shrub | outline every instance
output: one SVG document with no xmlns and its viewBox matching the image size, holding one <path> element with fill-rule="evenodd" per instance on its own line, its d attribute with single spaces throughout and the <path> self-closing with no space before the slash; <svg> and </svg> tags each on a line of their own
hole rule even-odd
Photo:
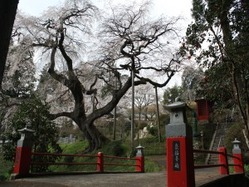
<svg viewBox="0 0 249 187">
<path fill-rule="evenodd" d="M 244 136 L 242 131 L 244 126 L 242 125 L 244 124 L 239 123 L 235 123 L 231 125 L 228 129 L 226 133 L 225 140 L 225 147 L 226 147 L 228 152 L 231 152 L 233 147 L 233 146 L 232 142 L 237 138 L 241 143 L 240 147 L 242 150 L 243 151 L 247 150 L 247 147 L 245 141 Z"/>
<path fill-rule="evenodd" d="M 121 140 L 117 141 L 112 141 L 106 145 L 105 146 L 103 149 L 104 154 L 108 154 L 116 156 L 124 156 L 126 153 L 128 148 L 123 144 Z"/>
<path fill-rule="evenodd" d="M 153 136 L 158 136 L 158 131 L 157 127 L 148 125 L 147 128 L 147 129 L 150 135 L 151 134 Z"/>
<path fill-rule="evenodd" d="M 45 104 L 38 98 L 33 96 L 21 104 L 16 112 L 13 116 L 10 122 L 8 131 L 5 132 L 6 139 L 10 140 L 10 143 L 6 144 L 3 148 L 4 159 L 13 161 L 15 154 L 15 149 L 17 141 L 20 137 L 18 130 L 28 126 L 28 128 L 32 129 L 36 132 L 33 135 L 32 140 L 34 152 L 62 152 L 58 144 L 57 145 L 58 135 L 58 130 L 53 122 L 50 120 L 49 107 Z M 52 162 L 56 160 L 54 158 L 44 157 L 35 157 L 33 160 L 37 162 L 47 161 Z M 31 168 L 36 171 L 45 171 L 47 167 L 43 167 L 43 165 L 40 169 L 39 166 Z"/>
</svg>

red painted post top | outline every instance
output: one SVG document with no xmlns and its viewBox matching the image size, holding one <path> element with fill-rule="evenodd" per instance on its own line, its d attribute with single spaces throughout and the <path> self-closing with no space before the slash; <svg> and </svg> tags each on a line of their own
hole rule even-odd
<svg viewBox="0 0 249 187">
<path fill-rule="evenodd" d="M 187 124 L 186 111 L 185 113 L 186 108 L 186 104 L 181 102 L 177 102 L 172 104 L 167 106 L 167 107 L 170 112 L 170 123 L 166 127 L 166 143 L 167 151 L 166 156 L 167 164 L 166 169 L 167 167 L 167 184 L 166 182 L 167 187 L 194 187 L 195 185 L 194 166 L 193 155 L 192 132 L 192 128 Z"/>
<path fill-rule="evenodd" d="M 144 155 L 143 150 L 145 148 L 140 145 L 136 147 L 137 152 L 136 155 L 136 172 L 144 172 Z"/>
<path fill-rule="evenodd" d="M 97 172 L 104 172 L 104 157 L 102 152 L 98 152 L 97 157 Z"/>
</svg>

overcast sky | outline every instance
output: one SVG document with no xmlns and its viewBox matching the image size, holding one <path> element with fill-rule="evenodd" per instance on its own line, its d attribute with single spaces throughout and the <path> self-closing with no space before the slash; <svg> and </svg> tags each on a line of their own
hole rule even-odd
<svg viewBox="0 0 249 187">
<path fill-rule="evenodd" d="M 153 5 L 152 10 L 152 14 L 159 15 L 163 14 L 167 16 L 180 16 L 184 17 L 189 20 L 191 16 L 191 12 L 190 14 L 192 0 L 151 0 L 151 1 Z M 45 10 L 50 6 L 62 5 L 61 4 L 65 1 L 63 0 L 20 0 L 18 8 L 24 12 L 30 14 L 30 15 L 39 16 Z M 133 1 L 131 0 L 92 0 L 92 1 L 95 5 L 104 4 L 108 4 L 112 3 L 113 4 L 122 3 L 126 3 L 129 1 Z M 145 2 L 145 0 L 136 0 L 136 2 Z"/>
<path fill-rule="evenodd" d="M 157 17 L 163 15 L 167 17 L 175 16 L 176 17 L 180 17 L 184 19 L 180 22 L 180 27 L 182 30 L 182 37 L 185 33 L 185 30 L 187 26 L 191 21 L 191 12 L 192 0 L 151 0 L 152 4 L 153 5 L 151 10 L 150 11 L 152 18 L 153 16 Z M 52 6 L 61 5 L 66 0 L 20 0 L 19 2 L 18 9 L 27 14 L 34 16 L 40 16 L 48 7 Z M 91 2 L 97 6 L 107 6 L 111 4 L 125 3 L 129 2 L 133 2 L 135 0 L 92 0 Z M 180 76 L 175 76 L 168 86 L 172 86 L 180 82 Z M 135 2 L 141 3 L 147 1 L 145 0 L 136 0 Z"/>
</svg>

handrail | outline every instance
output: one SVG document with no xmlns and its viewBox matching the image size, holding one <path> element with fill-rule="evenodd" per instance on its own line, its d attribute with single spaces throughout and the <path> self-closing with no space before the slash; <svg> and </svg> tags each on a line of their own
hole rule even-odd
<svg viewBox="0 0 249 187">
<path fill-rule="evenodd" d="M 94 162 L 81 162 L 83 163 L 79 162 L 75 163 L 71 162 L 73 163 L 65 162 L 54 162 L 56 163 L 50 162 L 31 162 L 31 165 L 95 165 L 98 163 Z"/>
<path fill-rule="evenodd" d="M 122 160 L 136 160 L 136 158 L 120 157 L 116 156 L 104 155 L 105 158 L 112 158 Z"/>
<path fill-rule="evenodd" d="M 207 153 L 216 154 L 220 154 L 222 153 L 218 151 L 204 150 L 198 149 L 194 149 L 193 152 L 198 153 Z"/>
<path fill-rule="evenodd" d="M 229 157 L 235 159 L 239 161 L 241 161 L 241 158 L 238 156 L 236 156 L 233 154 L 226 153 L 219 151 L 202 150 L 200 150 L 202 149 L 193 149 L 193 153 L 202 153 L 207 154 L 205 153 L 212 154 L 216 154 L 225 156 L 226 158 Z M 218 167 L 223 167 L 227 168 L 229 166 L 234 166 L 241 167 L 241 164 L 229 163 L 227 161 L 227 164 L 221 163 L 220 160 L 218 164 L 210 164 L 198 165 L 194 165 L 194 168 L 197 169 L 207 168 Z"/>
<path fill-rule="evenodd" d="M 194 165 L 194 168 L 197 169 L 209 168 L 216 167 L 220 167 L 225 165 L 223 164 L 205 164 L 203 165 Z M 211 154 L 219 154 L 217 155 L 222 154 L 224 153 L 217 151 L 205 150 L 197 149 L 193 149 L 193 152 L 196 153 L 202 153 L 206 154 L 206 153 L 210 155 Z"/>
<path fill-rule="evenodd" d="M 224 166 L 224 164 L 211 164 L 207 165 L 195 165 L 194 168 L 197 169 L 209 168 L 218 167 Z"/>
<path fill-rule="evenodd" d="M 104 166 L 134 166 L 137 172 L 143 172 L 144 167 L 143 156 L 141 159 L 141 156 L 133 158 L 121 157 L 108 155 L 104 155 L 101 153 L 96 154 L 98 155 L 82 154 L 70 154 L 50 153 L 36 153 L 32 152 L 31 155 L 36 156 L 49 156 L 56 157 L 54 156 L 62 157 L 60 156 L 69 157 L 88 157 L 97 158 L 96 162 L 31 162 L 31 165 L 47 165 L 45 166 L 54 165 L 66 165 L 70 166 L 75 165 L 97 165 L 97 172 L 104 172 Z M 128 162 L 126 163 L 121 163 L 115 162 L 115 160 L 124 160 Z M 113 159 L 111 162 L 105 162 L 108 160 L 105 159 Z M 134 162 L 135 160 L 135 163 L 130 163 L 127 161 L 131 161 Z M 100 165 L 103 169 L 98 169 L 99 166 L 100 167 Z"/>
<path fill-rule="evenodd" d="M 83 154 L 70 154 L 56 153 L 37 153 L 33 152 L 30 154 L 37 156 L 67 156 L 82 157 L 97 157 L 97 155 Z"/>
<path fill-rule="evenodd" d="M 133 158 L 121 157 L 116 156 L 104 155 L 104 158 L 111 159 L 122 160 L 133 161 L 137 161 L 137 158 Z M 116 162 L 108 163 L 104 162 L 104 165 L 109 166 L 128 166 L 126 167 L 131 166 L 135 166 L 135 167 L 139 165 L 135 164 L 128 164 L 114 163 Z"/>
<path fill-rule="evenodd" d="M 104 163 L 104 165 L 113 166 L 139 166 L 135 164 L 127 164 L 113 163 Z"/>
</svg>

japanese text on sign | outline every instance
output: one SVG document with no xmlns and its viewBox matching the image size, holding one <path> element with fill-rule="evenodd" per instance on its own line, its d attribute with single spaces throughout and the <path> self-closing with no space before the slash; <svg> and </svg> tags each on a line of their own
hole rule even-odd
<svg viewBox="0 0 249 187">
<path fill-rule="evenodd" d="M 173 141 L 173 170 L 178 171 L 182 170 L 181 169 L 180 162 L 180 142 L 178 141 Z"/>
</svg>

